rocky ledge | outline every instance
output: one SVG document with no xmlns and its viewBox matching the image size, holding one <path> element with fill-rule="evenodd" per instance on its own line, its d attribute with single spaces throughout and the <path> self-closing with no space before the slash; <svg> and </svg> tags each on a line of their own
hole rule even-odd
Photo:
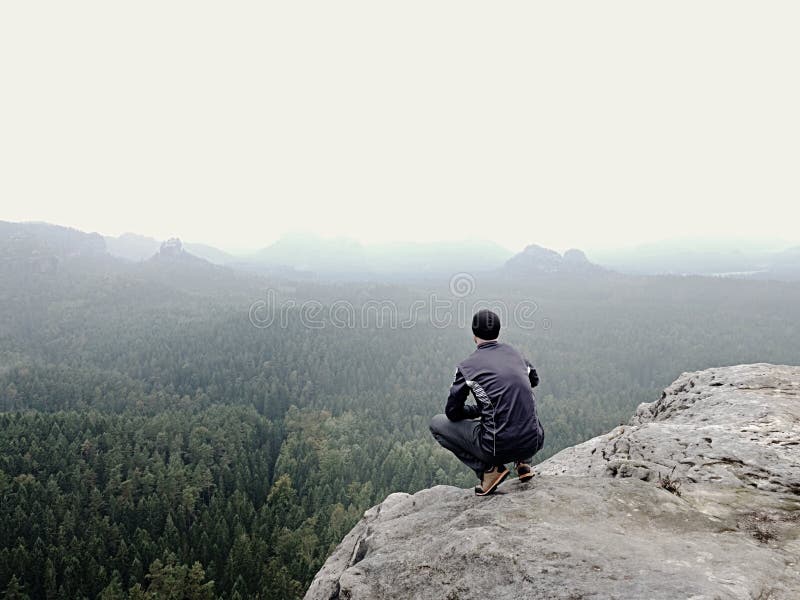
<svg viewBox="0 0 800 600">
<path fill-rule="evenodd" d="M 553 598 L 576 599 L 800 599 L 800 367 L 754 364 L 682 374 L 655 402 L 640 405 L 628 424 L 558 454 L 536 466 L 536 476 L 529 484 L 508 480 L 493 497 L 478 498 L 469 490 L 440 485 L 411 495 L 396 492 L 367 512 L 321 568 L 306 594 L 306 600 L 436 599 L 440 600 Z"/>
</svg>

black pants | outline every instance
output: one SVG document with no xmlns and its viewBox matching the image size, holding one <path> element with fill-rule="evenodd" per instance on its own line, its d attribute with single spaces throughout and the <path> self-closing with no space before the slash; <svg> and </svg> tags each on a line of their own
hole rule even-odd
<svg viewBox="0 0 800 600">
<path fill-rule="evenodd" d="M 480 421 L 476 419 L 467 419 L 459 421 L 451 421 L 443 414 L 437 414 L 431 420 L 429 428 L 433 436 L 441 446 L 452 452 L 463 463 L 472 469 L 481 480 L 483 476 L 483 472 L 503 462 L 483 450 L 479 443 L 480 433 Z M 542 445 L 534 450 L 521 450 L 521 456 L 512 459 L 530 464 L 534 453 L 540 449 Z M 540 444 L 544 437 L 540 436 Z"/>
</svg>

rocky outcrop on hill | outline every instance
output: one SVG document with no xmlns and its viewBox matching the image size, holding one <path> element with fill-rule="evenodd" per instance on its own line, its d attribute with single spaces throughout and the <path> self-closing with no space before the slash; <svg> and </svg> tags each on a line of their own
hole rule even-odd
<svg viewBox="0 0 800 600">
<path fill-rule="evenodd" d="M 170 238 L 161 243 L 159 251 L 159 255 L 163 257 L 176 257 L 182 255 L 184 252 L 182 243 L 179 238 Z"/>
<path fill-rule="evenodd" d="M 210 267 L 212 266 L 210 262 L 187 251 L 183 244 L 179 238 L 169 238 L 160 244 L 159 251 L 148 260 L 160 263 L 171 263 L 176 265 Z"/>
<path fill-rule="evenodd" d="M 516 273 L 534 274 L 577 273 L 585 274 L 594 273 L 606 273 L 605 269 L 589 261 L 584 252 L 576 249 L 567 250 L 563 256 L 557 252 L 537 245 L 531 244 L 518 254 L 510 258 L 505 265 L 506 270 Z"/>
<path fill-rule="evenodd" d="M 332 554 L 307 590 L 306 600 L 416 598 L 447 599 L 600 598 L 787 599 L 800 597 L 800 367 L 755 364 L 685 373 L 666 389 L 659 401 L 640 405 L 630 422 L 585 443 L 567 449 L 538 465 L 532 482 L 507 481 L 494 496 L 479 498 L 470 491 L 442 485 L 412 494 L 395 493 L 368 511 Z"/>
</svg>

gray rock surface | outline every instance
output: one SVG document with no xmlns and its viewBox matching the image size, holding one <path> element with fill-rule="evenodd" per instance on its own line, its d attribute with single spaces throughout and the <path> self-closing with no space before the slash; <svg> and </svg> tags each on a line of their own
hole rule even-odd
<svg viewBox="0 0 800 600">
<path fill-rule="evenodd" d="M 411 495 L 396 493 L 368 511 L 332 554 L 307 590 L 306 600 L 440 599 L 445 600 L 550 598 L 691 599 L 800 599 L 800 368 L 759 364 L 714 369 L 681 375 L 656 402 L 640 405 L 629 424 L 562 452 L 536 466 L 536 477 L 526 485 L 511 479 L 495 495 L 480 499 L 469 490 L 440 485 Z"/>
</svg>

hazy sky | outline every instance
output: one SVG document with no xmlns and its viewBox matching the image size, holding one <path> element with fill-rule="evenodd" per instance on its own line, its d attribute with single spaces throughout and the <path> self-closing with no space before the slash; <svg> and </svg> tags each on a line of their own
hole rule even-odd
<svg viewBox="0 0 800 600">
<path fill-rule="evenodd" d="M 515 251 L 531 241 L 555 248 L 613 246 L 684 235 L 777 237 L 800 241 L 800 3 L 794 1 L 547 2 L 175 2 L 103 2 L 2 2 L 0 15 L 0 220 L 43 220 L 108 234 L 132 231 L 162 238 L 175 235 L 232 249 L 264 246 L 285 231 L 302 230 L 374 240 L 493 239 Z"/>
</svg>

